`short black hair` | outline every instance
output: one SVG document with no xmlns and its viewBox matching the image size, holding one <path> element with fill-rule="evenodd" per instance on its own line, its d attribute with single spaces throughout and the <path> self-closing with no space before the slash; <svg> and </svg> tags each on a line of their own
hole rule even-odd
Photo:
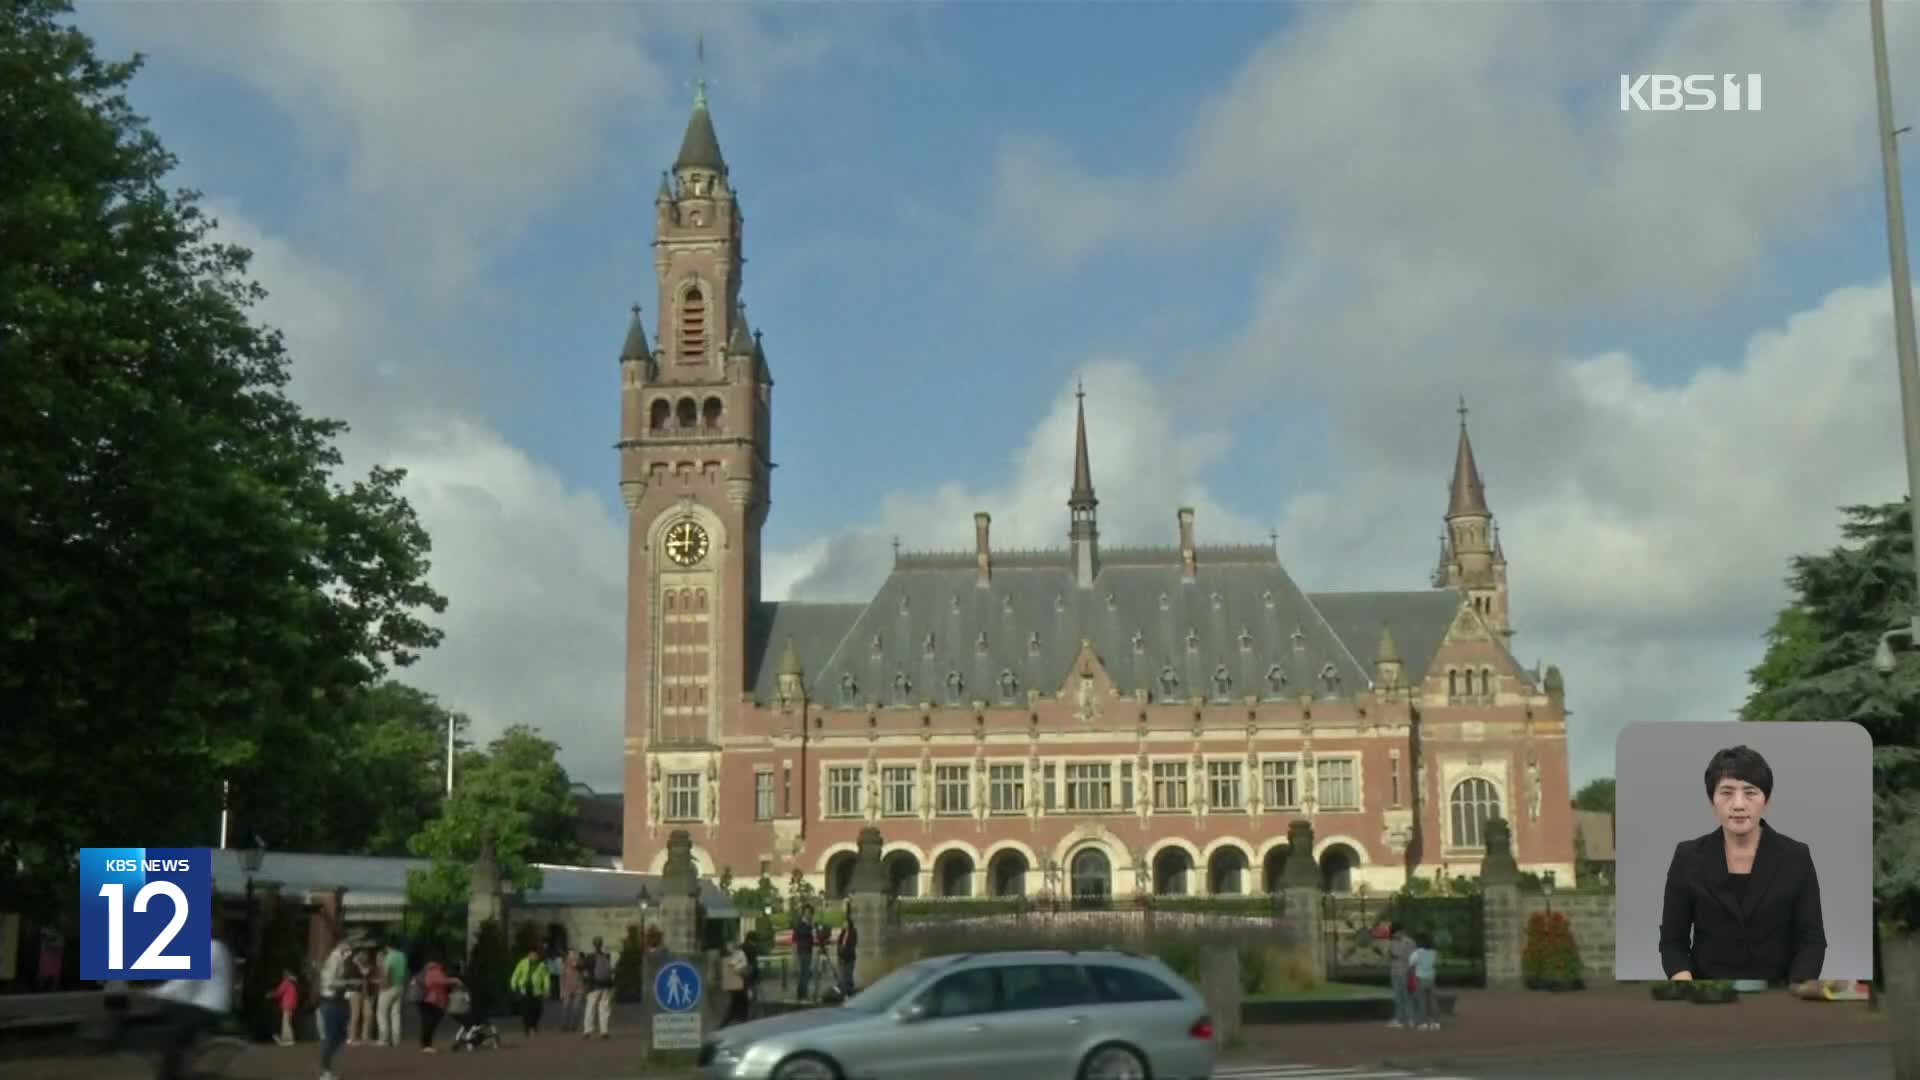
<svg viewBox="0 0 1920 1080">
<path fill-rule="evenodd" d="M 1710 800 L 1721 782 L 1731 779 L 1751 784 L 1760 789 L 1764 796 L 1770 799 L 1774 784 L 1774 774 L 1763 756 L 1744 744 L 1718 751 L 1711 759 L 1705 771 L 1705 788 Z"/>
</svg>

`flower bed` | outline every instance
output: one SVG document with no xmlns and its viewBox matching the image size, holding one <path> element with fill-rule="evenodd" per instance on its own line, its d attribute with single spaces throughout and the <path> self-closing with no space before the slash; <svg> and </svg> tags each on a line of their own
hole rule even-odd
<svg viewBox="0 0 1920 1080">
<path fill-rule="evenodd" d="M 1535 913 L 1529 918 L 1522 960 L 1522 973 L 1528 988 L 1552 991 L 1577 990 L 1583 988 L 1583 966 L 1569 921 L 1564 913 Z"/>
</svg>

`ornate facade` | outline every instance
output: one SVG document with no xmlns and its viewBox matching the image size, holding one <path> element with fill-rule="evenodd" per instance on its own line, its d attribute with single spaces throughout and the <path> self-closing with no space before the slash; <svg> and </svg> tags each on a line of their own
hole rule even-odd
<svg viewBox="0 0 1920 1080">
<path fill-rule="evenodd" d="M 1202 545 L 1192 510 L 1177 510 L 1170 547 L 1103 547 L 1081 400 L 1063 549 L 996 552 L 988 514 L 975 514 L 972 551 L 897 554 L 891 575 L 867 604 L 770 603 L 760 597 L 761 535 L 770 503 L 772 375 L 741 301 L 743 219 L 702 90 L 678 156 L 656 199 L 657 332 L 651 345 L 637 308 L 621 356 L 620 490 L 630 515 L 624 857 L 629 869 L 659 870 L 670 830 L 688 828 L 703 872 L 786 880 L 797 869 L 830 895 L 843 889 L 861 827 L 883 830 L 891 880 L 903 895 L 1260 893 L 1278 878 L 1289 820 L 1310 818 L 1324 880 L 1331 890 L 1398 888 L 1410 874 L 1477 871 L 1488 817 L 1509 818 L 1521 868 L 1574 878 L 1564 691 L 1558 670 L 1526 671 L 1511 654 L 1506 564 L 1462 414 L 1440 563 L 1429 589 L 1309 595 L 1294 584 L 1272 545 Z"/>
</svg>

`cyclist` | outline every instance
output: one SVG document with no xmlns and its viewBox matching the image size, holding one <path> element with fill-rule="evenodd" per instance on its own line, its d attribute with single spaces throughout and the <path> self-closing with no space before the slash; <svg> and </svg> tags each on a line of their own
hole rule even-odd
<svg viewBox="0 0 1920 1080">
<path fill-rule="evenodd" d="M 164 1036 L 163 1049 L 156 1076 L 160 1080 L 181 1080 L 188 1075 L 185 1069 L 187 1058 L 202 1034 L 223 1024 L 233 1012 L 233 960 L 225 945 L 216 936 L 211 943 L 211 972 L 209 978 L 202 980 L 176 979 L 163 983 L 149 993 L 162 1004 Z"/>
</svg>

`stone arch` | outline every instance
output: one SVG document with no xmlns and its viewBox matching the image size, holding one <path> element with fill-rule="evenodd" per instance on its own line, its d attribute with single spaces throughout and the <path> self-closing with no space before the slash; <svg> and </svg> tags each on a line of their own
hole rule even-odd
<svg viewBox="0 0 1920 1080">
<path fill-rule="evenodd" d="M 672 352 L 681 361 L 694 361 L 705 359 L 710 341 L 715 297 L 705 283 L 696 275 L 691 275 L 682 281 L 676 292 L 674 312 L 675 331 Z"/>
<path fill-rule="evenodd" d="M 974 893 L 974 879 L 982 864 L 976 849 L 962 841 L 950 841 L 935 847 L 931 852 L 932 894 L 941 897 L 971 897 Z"/>
<path fill-rule="evenodd" d="M 1195 876 L 1202 865 L 1199 849 L 1185 839 L 1169 838 L 1156 843 L 1148 849 L 1146 860 L 1151 878 L 1151 890 L 1154 895 L 1191 895 L 1195 893 Z"/>
<path fill-rule="evenodd" d="M 849 842 L 832 844 L 821 853 L 816 863 L 816 873 L 821 877 L 820 896 L 823 901 L 834 901 L 844 899 L 858 852 L 857 845 Z"/>
<path fill-rule="evenodd" d="M 651 430 L 658 431 L 664 430 L 671 422 L 673 411 L 672 403 L 665 397 L 656 398 L 651 402 L 649 414 L 649 426 Z"/>
<path fill-rule="evenodd" d="M 1505 817 L 1510 810 L 1507 804 L 1505 786 L 1492 774 L 1477 770 L 1454 777 L 1446 796 L 1444 813 L 1445 846 L 1456 848 L 1483 848 L 1485 843 L 1485 823 L 1489 818 Z"/>
<path fill-rule="evenodd" d="M 1107 900 L 1113 896 L 1116 875 L 1120 868 L 1115 855 L 1115 846 L 1106 840 L 1098 838 L 1088 838 L 1070 848 L 1063 864 L 1065 876 L 1064 886 L 1069 896 L 1076 900 Z"/>
<path fill-rule="evenodd" d="M 986 861 L 988 895 L 996 897 L 1026 896 L 1032 891 L 1030 876 L 1034 871 L 1035 863 L 1025 845 L 1010 841 L 991 849 Z"/>
<path fill-rule="evenodd" d="M 1220 838 L 1209 844 L 1206 850 L 1205 870 L 1208 894 L 1231 896 L 1253 894 L 1253 865 L 1250 845 L 1236 838 Z"/>
<path fill-rule="evenodd" d="M 1095 824 L 1079 826 L 1071 830 L 1053 847 L 1051 855 L 1063 873 L 1067 873 L 1069 856 L 1087 844 L 1097 844 L 1104 848 L 1108 858 L 1117 872 L 1121 865 L 1117 854 L 1129 850 L 1120 838 L 1104 827 Z"/>
<path fill-rule="evenodd" d="M 675 408 L 675 423 L 678 428 L 689 430 L 697 428 L 699 421 L 699 407 L 696 399 L 690 396 L 683 396 L 677 400 Z"/>
<path fill-rule="evenodd" d="M 717 430 L 722 426 L 724 415 L 724 404 L 719 396 L 709 396 L 704 399 L 701 408 L 701 424 L 704 429 Z"/>
<path fill-rule="evenodd" d="M 900 841 L 884 845 L 882 853 L 882 864 L 887 876 L 889 894 L 901 898 L 914 898 L 920 896 L 920 879 L 928 864 L 924 851 L 916 845 L 909 842 Z"/>
<path fill-rule="evenodd" d="M 1338 894 L 1350 893 L 1353 888 L 1352 872 L 1366 865 L 1365 848 L 1355 839 L 1342 835 L 1327 838 L 1316 845 L 1316 862 L 1319 866 L 1323 891 Z"/>
</svg>

